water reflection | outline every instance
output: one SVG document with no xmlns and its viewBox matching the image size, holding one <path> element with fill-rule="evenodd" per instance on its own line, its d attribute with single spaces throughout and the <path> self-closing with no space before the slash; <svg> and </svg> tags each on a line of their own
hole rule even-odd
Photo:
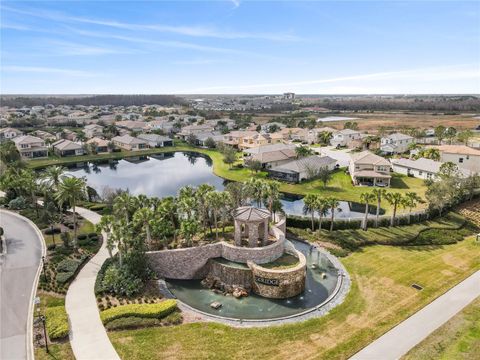
<svg viewBox="0 0 480 360">
<path fill-rule="evenodd" d="M 94 187 L 100 195 L 104 187 L 127 189 L 134 195 L 142 194 L 160 197 L 175 196 L 180 188 L 187 185 L 197 186 L 203 183 L 209 183 L 219 190 L 223 190 L 228 181 L 214 175 L 212 171 L 212 161 L 208 156 L 192 152 L 175 152 L 158 154 L 147 156 L 141 156 L 131 157 L 120 160 L 102 160 L 94 162 L 84 162 L 68 165 L 68 173 L 78 177 L 85 176 L 89 186 Z M 288 194 L 283 194 L 281 200 L 283 210 L 289 215 L 303 215 L 303 208 L 304 204 L 301 196 Z M 340 201 L 340 205 L 335 214 L 336 218 L 363 217 L 365 208 L 362 204 Z M 375 207 L 370 207 L 370 213 L 375 214 Z"/>
</svg>

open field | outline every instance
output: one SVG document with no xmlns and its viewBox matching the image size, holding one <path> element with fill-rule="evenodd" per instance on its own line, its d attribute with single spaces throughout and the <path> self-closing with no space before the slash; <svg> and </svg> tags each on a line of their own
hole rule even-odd
<svg viewBox="0 0 480 360">
<path fill-rule="evenodd" d="M 296 324 L 265 328 L 236 328 L 214 323 L 191 323 L 173 327 L 153 328 L 130 331 L 113 332 L 108 335 L 122 358 L 135 359 L 171 359 L 175 358 L 218 359 L 228 358 L 241 359 L 247 358 L 276 359 L 344 359 L 352 355 L 370 342 L 480 268 L 480 246 L 472 236 L 454 245 L 411 247 L 373 246 L 367 247 L 348 256 L 342 260 L 352 278 L 352 288 L 344 303 L 333 310 L 327 316 Z M 420 292 L 410 286 L 415 282 L 425 288 Z"/>
<path fill-rule="evenodd" d="M 130 156 L 137 156 L 176 151 L 192 151 L 207 155 L 212 159 L 213 165 L 213 171 L 216 175 L 228 180 L 242 182 L 254 177 L 266 178 L 266 172 L 254 173 L 248 169 L 241 167 L 231 166 L 223 162 L 223 155 L 215 150 L 196 148 L 182 144 L 172 147 L 150 149 L 143 151 L 130 152 L 124 151 L 116 153 L 93 155 L 78 157 L 64 158 L 52 157 L 48 159 L 28 161 L 30 168 L 40 168 L 51 165 L 57 165 L 105 159 L 119 159 Z M 333 196 L 340 200 L 360 202 L 360 194 L 366 191 L 371 191 L 371 188 L 353 186 L 349 175 L 345 174 L 343 169 L 334 172 L 332 178 L 327 187 L 323 187 L 323 183 L 319 180 L 308 181 L 300 184 L 294 184 L 282 183 L 280 191 L 292 194 L 303 195 L 310 193 L 318 193 L 327 196 Z M 426 190 L 423 180 L 397 174 L 393 174 L 390 190 L 402 193 L 413 191 L 423 198 Z M 385 200 L 381 206 L 386 209 L 387 213 L 391 210 L 391 206 Z M 238 164 L 241 163 L 239 159 Z"/>
<path fill-rule="evenodd" d="M 478 358 L 480 351 L 480 298 L 476 298 L 471 304 L 442 326 L 435 331 L 428 337 L 409 352 L 401 359 L 408 360 L 419 360 L 442 359 L 446 360 L 459 359 L 473 359 Z"/>
</svg>

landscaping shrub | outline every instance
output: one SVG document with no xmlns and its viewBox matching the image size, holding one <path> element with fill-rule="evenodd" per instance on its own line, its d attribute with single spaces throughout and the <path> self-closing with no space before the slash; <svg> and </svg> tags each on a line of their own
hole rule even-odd
<svg viewBox="0 0 480 360">
<path fill-rule="evenodd" d="M 20 196 L 10 201 L 8 205 L 10 209 L 17 210 L 19 210 L 26 209 L 28 205 L 27 206 L 27 202 L 24 197 Z"/>
<path fill-rule="evenodd" d="M 109 258 L 104 261 L 97 275 L 97 277 L 95 283 L 95 295 L 99 295 L 105 293 L 108 289 L 103 285 L 103 281 L 105 273 L 108 267 L 114 263 L 114 258 Z"/>
<path fill-rule="evenodd" d="M 61 285 L 65 284 L 73 278 L 74 274 L 73 272 L 60 272 L 56 274 L 56 282 Z"/>
<path fill-rule="evenodd" d="M 77 236 L 78 241 L 79 240 L 83 240 L 87 239 L 87 235 L 85 234 L 81 234 Z"/>
<path fill-rule="evenodd" d="M 49 249 L 50 251 L 55 249 L 56 248 L 56 244 L 49 244 L 47 247 L 48 251 Z"/>
<path fill-rule="evenodd" d="M 47 307 L 45 312 L 46 318 L 46 327 L 48 336 L 51 340 L 64 338 L 69 335 L 69 330 L 68 317 L 64 306 L 57 306 L 53 307 Z"/>
<path fill-rule="evenodd" d="M 124 295 L 130 297 L 134 295 L 140 291 L 143 286 L 143 283 L 141 279 L 128 271 L 124 268 L 121 268 L 115 265 L 111 265 L 105 272 L 104 278 L 102 283 L 106 290 L 113 293 L 117 295 Z"/>
<path fill-rule="evenodd" d="M 411 243 L 417 245 L 442 245 L 453 244 L 459 241 L 463 240 L 463 238 L 471 233 L 468 229 L 453 230 L 443 229 L 430 229 L 420 232 L 416 239 Z"/>
<path fill-rule="evenodd" d="M 87 235 L 89 238 L 98 237 L 98 234 L 96 232 L 92 232 Z"/>
<path fill-rule="evenodd" d="M 87 255 L 80 255 L 78 260 L 70 259 L 64 259 L 57 264 L 56 271 L 57 271 L 56 278 L 56 282 L 61 285 L 65 284 L 72 279 L 80 266 L 88 257 Z"/>
<path fill-rule="evenodd" d="M 71 259 L 63 259 L 57 266 L 57 272 L 72 272 L 76 271 L 76 270 L 79 265 L 79 261 Z"/>
<path fill-rule="evenodd" d="M 176 310 L 176 300 L 170 299 L 154 304 L 132 304 L 120 306 L 106 310 L 102 311 L 100 314 L 101 319 L 104 324 L 106 324 L 116 319 L 129 317 L 152 318 L 160 319 L 163 318 L 171 313 Z"/>
<path fill-rule="evenodd" d="M 140 328 L 144 327 L 157 326 L 161 325 L 161 319 L 151 318 L 129 317 L 119 318 L 111 321 L 104 326 L 109 331 L 119 330 L 134 329 Z"/>
</svg>

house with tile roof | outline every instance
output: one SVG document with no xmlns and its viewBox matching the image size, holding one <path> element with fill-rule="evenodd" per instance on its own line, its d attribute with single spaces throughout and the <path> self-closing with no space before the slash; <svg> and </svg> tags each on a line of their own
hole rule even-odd
<svg viewBox="0 0 480 360">
<path fill-rule="evenodd" d="M 380 187 L 390 186 L 391 175 L 390 174 L 392 166 L 388 160 L 380 156 L 374 154 L 368 151 L 364 151 L 353 155 L 352 155 L 349 166 L 349 172 L 354 185 L 375 186 L 382 186 Z"/>
<path fill-rule="evenodd" d="M 112 137 L 112 141 L 116 147 L 129 151 L 137 151 L 141 150 L 146 149 L 149 147 L 147 141 L 128 135 L 123 135 L 121 136 L 117 136 L 113 138 Z"/>
<path fill-rule="evenodd" d="M 61 157 L 72 156 L 77 156 L 84 155 L 84 150 L 82 146 L 82 145 L 66 139 L 60 139 L 52 144 L 52 148 L 55 154 Z"/>
<path fill-rule="evenodd" d="M 431 147 L 436 148 L 440 151 L 440 161 L 445 162 L 451 162 L 455 164 L 460 168 L 466 169 L 474 173 L 480 173 L 480 150 L 464 145 L 440 145 Z"/>
<path fill-rule="evenodd" d="M 43 139 L 29 135 L 20 135 L 22 136 L 14 137 L 13 141 L 22 158 L 27 159 L 31 159 L 44 158 L 48 157 L 48 149 Z"/>
<path fill-rule="evenodd" d="M 269 177 L 280 180 L 289 182 L 296 183 L 313 178 L 317 175 L 321 168 L 325 168 L 331 171 L 335 169 L 337 161 L 327 156 L 312 155 L 312 156 L 291 160 L 281 165 L 275 166 L 268 170 Z"/>
</svg>

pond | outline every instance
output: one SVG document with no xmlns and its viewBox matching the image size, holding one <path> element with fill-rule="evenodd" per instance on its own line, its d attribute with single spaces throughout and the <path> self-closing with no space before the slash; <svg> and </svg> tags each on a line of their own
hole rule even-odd
<svg viewBox="0 0 480 360">
<path fill-rule="evenodd" d="M 212 184 L 217 190 L 223 190 L 228 181 L 213 174 L 212 161 L 207 155 L 191 152 L 174 152 L 155 155 L 125 158 L 121 160 L 107 160 L 92 162 L 84 162 L 68 165 L 68 174 L 78 177 L 85 177 L 89 186 L 94 188 L 101 196 L 103 189 L 108 187 L 113 189 L 120 188 L 126 190 L 135 195 L 143 194 L 158 197 L 175 196 L 180 188 L 187 185 L 196 186 L 205 183 Z M 335 215 L 338 218 L 358 218 L 364 216 L 364 208 L 362 204 L 340 201 L 340 205 Z M 290 215 L 303 215 L 303 201 L 301 196 L 283 194 L 281 200 L 284 211 Z M 370 212 L 374 214 L 374 208 Z"/>
<path fill-rule="evenodd" d="M 269 299 L 253 294 L 238 299 L 231 296 L 224 296 L 202 286 L 200 280 L 168 280 L 167 285 L 171 293 L 182 302 L 202 312 L 222 317 L 238 319 L 274 319 L 298 314 L 322 304 L 335 290 L 338 279 L 338 269 L 321 253 L 307 244 L 297 241 L 291 240 L 297 250 L 301 251 L 306 256 L 307 264 L 307 272 L 305 290 L 302 294 L 286 299 Z M 217 310 L 211 309 L 210 304 L 216 301 L 223 305 Z M 322 273 L 326 275 L 324 279 Z"/>
</svg>

